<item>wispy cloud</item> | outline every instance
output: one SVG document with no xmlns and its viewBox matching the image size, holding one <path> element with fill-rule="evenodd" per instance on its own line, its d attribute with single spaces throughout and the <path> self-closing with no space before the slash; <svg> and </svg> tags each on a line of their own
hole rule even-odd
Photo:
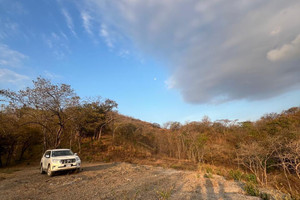
<svg viewBox="0 0 300 200">
<path fill-rule="evenodd" d="M 70 15 L 67 11 L 68 10 L 62 9 L 62 11 L 61 11 L 66 21 L 68 27 L 72 34 L 77 37 L 77 35 L 74 29 L 74 24 L 72 19 Z"/>
<path fill-rule="evenodd" d="M 101 26 L 99 35 L 101 36 L 106 44 L 110 49 L 114 48 L 113 40 L 110 34 L 106 25 L 104 24 L 101 25 Z"/>
<path fill-rule="evenodd" d="M 91 25 L 92 26 L 91 22 L 92 18 L 88 12 L 86 11 L 82 11 L 81 13 L 82 23 L 83 21 L 83 26 L 85 30 L 88 34 L 93 35 L 92 29 Z"/>
<path fill-rule="evenodd" d="M 3 88 L 14 88 L 19 89 L 27 85 L 30 80 L 28 76 L 20 74 L 12 70 L 14 70 L 21 69 L 24 64 L 24 60 L 28 59 L 28 56 L 25 55 L 17 51 L 12 49 L 8 46 L 4 44 L 0 44 L 0 87 Z"/>
<path fill-rule="evenodd" d="M 18 32 L 19 30 L 19 25 L 17 23 L 9 21 L 10 20 L 6 20 L 6 21 L 2 19 L 0 19 L 1 30 L 0 31 L 0 39 L 4 39 L 7 38 L 12 35 Z"/>
<path fill-rule="evenodd" d="M 27 56 L 17 51 L 10 49 L 7 45 L 3 44 L 0 44 L 0 66 L 6 67 L 10 67 L 14 68 L 22 66 L 24 59 L 28 58 L 27 57 Z"/>
<path fill-rule="evenodd" d="M 46 70 L 44 72 L 45 77 L 46 77 L 52 80 L 54 79 L 58 79 L 62 78 L 62 76 Z"/>
<path fill-rule="evenodd" d="M 19 89 L 27 85 L 30 80 L 31 79 L 27 76 L 19 74 L 11 70 L 3 68 L 1 69 L 0 67 L 0 82 L 1 88 L 6 88 L 12 85 L 15 87 L 17 87 Z"/>
<path fill-rule="evenodd" d="M 123 58 L 128 58 L 130 54 L 130 51 L 126 49 L 123 49 L 119 51 L 118 55 Z"/>
<path fill-rule="evenodd" d="M 223 0 L 191 0 L 187 1 L 177 0 L 155 0 L 135 1 L 122 0 L 118 1 L 104 0 L 88 0 L 87 3 L 90 15 L 82 15 L 87 32 L 91 32 L 90 19 L 93 15 L 93 20 L 97 20 L 106 25 L 108 29 L 113 29 L 128 38 L 144 53 L 163 60 L 169 64 L 171 75 L 170 79 L 167 83 L 168 87 L 177 89 L 186 101 L 192 103 L 202 103 L 221 102 L 242 99 L 254 100 L 270 98 L 288 91 L 292 88 L 299 87 L 300 67 L 299 69 L 300 58 L 299 53 L 297 36 L 300 32 L 300 4 L 299 0 L 263 2 L 259 0 L 245 1 Z M 270 60 L 281 60 L 285 62 L 270 62 Z"/>
<path fill-rule="evenodd" d="M 18 23 L 20 22 L 15 20 L 20 17 L 22 17 L 22 18 L 28 14 L 28 12 L 23 5 L 21 1 L 1 0 L 0 1 L 1 6 L 0 9 L 0 16 L 1 14 L 0 21 L 0 39 L 14 38 L 15 37 L 21 34 L 23 35 L 25 34 L 23 30 L 21 30 L 22 28 L 22 23 Z"/>
<path fill-rule="evenodd" d="M 55 58 L 59 60 L 64 58 L 66 55 L 71 53 L 71 51 L 68 45 L 68 37 L 61 31 L 57 33 L 53 32 L 49 33 L 51 34 L 45 35 L 44 33 L 43 38 L 44 42 L 47 46 L 52 52 L 52 53 L 55 57 Z"/>
</svg>

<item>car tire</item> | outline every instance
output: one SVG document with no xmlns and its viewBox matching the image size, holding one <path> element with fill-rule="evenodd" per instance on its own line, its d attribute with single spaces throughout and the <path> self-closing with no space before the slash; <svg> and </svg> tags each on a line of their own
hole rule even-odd
<svg viewBox="0 0 300 200">
<path fill-rule="evenodd" d="M 74 171 L 77 173 L 81 172 L 80 171 L 80 168 L 78 168 Z"/>
<path fill-rule="evenodd" d="M 43 168 L 41 163 L 40 172 L 41 174 L 45 174 L 45 170 L 44 172 Z"/>
<path fill-rule="evenodd" d="M 54 173 L 54 172 L 51 171 L 51 166 L 49 164 L 47 170 L 47 175 L 50 177 L 52 177 Z"/>
</svg>

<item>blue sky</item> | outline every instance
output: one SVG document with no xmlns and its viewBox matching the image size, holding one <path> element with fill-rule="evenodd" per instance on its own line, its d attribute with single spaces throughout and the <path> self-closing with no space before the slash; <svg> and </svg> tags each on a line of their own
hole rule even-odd
<svg viewBox="0 0 300 200">
<path fill-rule="evenodd" d="M 39 76 L 47 78 L 56 83 L 66 83 L 71 85 L 79 96 L 84 97 L 100 96 L 115 100 L 119 105 L 119 112 L 143 120 L 162 124 L 168 121 L 178 121 L 184 123 L 188 121 L 200 120 L 207 115 L 211 120 L 224 119 L 256 120 L 265 113 L 280 112 L 293 106 L 300 106 L 300 14 L 300 4 L 299 0 L 265 2 L 258 0 L 228 0 L 205 0 L 201 1 L 191 0 L 161 0 L 122 0 L 118 1 L 98 0 L 81 0 L 77 1 L 65 0 L 50 1 L 44 0 L 34 1 L 0 0 L 0 89 L 18 90 L 31 85 L 31 80 Z"/>
</svg>

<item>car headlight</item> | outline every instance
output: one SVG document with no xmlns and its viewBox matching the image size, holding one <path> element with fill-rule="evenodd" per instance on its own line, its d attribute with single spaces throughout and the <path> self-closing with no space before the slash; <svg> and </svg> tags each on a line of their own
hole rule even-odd
<svg viewBox="0 0 300 200">
<path fill-rule="evenodd" d="M 59 163 L 61 161 L 58 159 L 53 159 L 52 162 L 55 163 Z"/>
<path fill-rule="evenodd" d="M 80 158 L 78 157 L 76 157 L 76 162 L 80 162 Z"/>
</svg>

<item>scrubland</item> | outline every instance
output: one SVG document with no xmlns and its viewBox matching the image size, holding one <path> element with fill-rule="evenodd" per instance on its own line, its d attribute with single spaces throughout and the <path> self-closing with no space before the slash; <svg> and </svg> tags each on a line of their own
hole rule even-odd
<svg viewBox="0 0 300 200">
<path fill-rule="evenodd" d="M 197 173 L 201 174 L 201 181 L 196 184 L 189 184 L 197 191 L 206 188 L 206 192 L 200 192 L 202 198 L 208 198 L 209 187 L 205 187 L 206 179 L 211 180 L 218 176 L 241 183 L 240 187 L 248 194 L 266 199 L 273 197 L 279 199 L 300 199 L 300 108 L 296 107 L 277 113 L 266 114 L 256 121 L 234 121 L 226 119 L 215 121 L 211 121 L 208 117 L 183 124 L 176 122 L 169 122 L 161 126 L 155 123 L 150 123 L 122 115 L 117 112 L 117 103 L 109 99 L 96 98 L 87 100 L 80 99 L 69 85 L 62 84 L 56 85 L 39 77 L 34 83 L 34 87 L 19 91 L 1 90 L 0 94 L 6 103 L 2 104 L 0 115 L 0 165 L 2 174 L 9 174 L 10 166 L 37 165 L 41 156 L 45 149 L 56 148 L 69 148 L 78 153 L 84 163 L 107 162 L 105 163 L 119 162 L 136 163 L 142 169 L 144 165 L 164 167 L 166 172 L 174 168 L 175 178 L 170 176 L 170 193 L 167 187 L 161 191 L 156 187 L 148 194 L 155 199 L 159 195 L 172 197 L 174 191 L 188 186 L 190 181 L 197 180 Z M 135 165 L 123 164 L 116 164 L 112 169 L 120 169 L 116 176 L 120 178 L 121 168 L 128 165 L 133 169 Z M 129 198 L 142 198 L 141 194 L 133 194 L 131 188 L 123 190 L 129 192 Z M 0 180 L 1 187 L 5 188 L 9 177 L 2 176 Z M 222 194 L 223 188 L 217 183 L 219 192 L 213 191 L 215 197 Z M 44 178 L 50 181 L 62 179 L 62 175 L 52 179 Z M 22 172 L 15 171 L 11 174 L 16 174 L 15 181 L 19 181 L 17 174 Z M 181 180 L 181 176 L 190 177 L 187 182 Z M 183 181 L 181 186 L 177 184 L 177 179 Z M 87 172 L 83 172 L 81 176 L 89 176 Z M 236 198 L 225 195 L 225 199 Z M 72 175 L 70 180 L 77 179 Z M 29 173 L 35 174 L 31 168 Z M 101 172 L 98 178 L 104 176 Z M 141 187 L 147 182 L 141 182 Z M 108 189 L 109 185 L 102 186 Z"/>
</svg>

